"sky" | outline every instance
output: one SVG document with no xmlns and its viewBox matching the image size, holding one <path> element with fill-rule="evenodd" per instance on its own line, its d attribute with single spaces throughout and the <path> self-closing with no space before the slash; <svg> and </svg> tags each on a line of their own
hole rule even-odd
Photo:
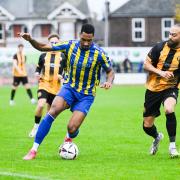
<svg viewBox="0 0 180 180">
<path fill-rule="evenodd" d="M 103 13 L 105 8 L 105 1 L 107 0 L 88 0 L 88 4 L 90 9 L 90 11 L 93 16 L 94 12 L 97 13 L 97 18 L 100 19 L 103 17 Z M 130 0 L 108 0 L 110 3 L 110 12 L 111 12 L 117 9 L 122 5 L 128 1 Z"/>
</svg>

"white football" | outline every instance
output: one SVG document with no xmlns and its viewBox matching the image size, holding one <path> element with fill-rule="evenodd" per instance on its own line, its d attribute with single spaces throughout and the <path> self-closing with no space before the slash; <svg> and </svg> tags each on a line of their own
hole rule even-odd
<svg viewBox="0 0 180 180">
<path fill-rule="evenodd" d="M 60 145 L 59 149 L 59 153 L 60 157 L 64 159 L 72 160 L 76 158 L 77 158 L 79 152 L 78 148 L 76 144 L 71 142 L 65 142 L 61 145 Z"/>
</svg>

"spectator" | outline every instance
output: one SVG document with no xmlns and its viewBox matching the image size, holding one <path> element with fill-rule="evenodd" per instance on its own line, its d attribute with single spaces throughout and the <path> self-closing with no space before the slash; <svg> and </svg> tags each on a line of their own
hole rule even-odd
<svg viewBox="0 0 180 180">
<path fill-rule="evenodd" d="M 132 63 L 127 56 L 124 61 L 122 63 L 123 68 L 125 73 L 127 73 L 132 72 L 133 68 Z"/>
</svg>

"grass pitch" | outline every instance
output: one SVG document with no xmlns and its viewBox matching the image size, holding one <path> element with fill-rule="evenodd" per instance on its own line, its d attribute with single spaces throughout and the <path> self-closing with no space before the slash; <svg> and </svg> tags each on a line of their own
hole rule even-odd
<svg viewBox="0 0 180 180">
<path fill-rule="evenodd" d="M 168 138 L 165 126 L 165 117 L 162 110 L 162 115 L 156 121 L 157 129 L 164 133 L 165 137 L 160 145 L 158 153 L 154 156 L 149 155 L 149 148 L 153 139 L 145 135 L 142 129 L 142 116 L 145 88 L 142 86 L 115 86 L 110 90 L 97 89 L 97 96 L 93 105 L 87 117 L 81 127 L 79 136 L 74 141 L 78 146 L 80 153 L 76 160 L 61 160 L 58 154 L 58 147 L 61 144 L 66 133 L 66 125 L 71 114 L 68 109 L 60 115 L 53 124 L 50 132 L 43 142 L 39 149 L 37 159 L 30 161 L 23 161 L 22 158 L 27 152 L 34 141 L 27 136 L 33 125 L 35 105 L 31 105 L 24 89 L 22 88 L 18 89 L 15 99 L 16 105 L 10 108 L 9 104 L 10 88 L 1 86 L 0 109 L 0 180 L 13 180 L 30 179 L 53 180 L 110 180 L 133 179 L 180 179 L 180 159 L 170 159 L 168 152 Z M 176 108 L 176 112 L 178 125 L 177 130 L 177 144 L 180 148 L 180 105 L 178 104 Z M 34 94 L 37 92 L 33 88 Z"/>
</svg>

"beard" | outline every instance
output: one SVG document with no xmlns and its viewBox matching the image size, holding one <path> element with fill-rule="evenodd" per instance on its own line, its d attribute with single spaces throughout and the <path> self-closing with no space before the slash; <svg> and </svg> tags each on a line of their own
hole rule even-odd
<svg viewBox="0 0 180 180">
<path fill-rule="evenodd" d="M 175 42 L 170 39 L 167 41 L 167 45 L 171 48 L 176 48 L 177 47 L 179 43 L 177 42 Z"/>
</svg>

